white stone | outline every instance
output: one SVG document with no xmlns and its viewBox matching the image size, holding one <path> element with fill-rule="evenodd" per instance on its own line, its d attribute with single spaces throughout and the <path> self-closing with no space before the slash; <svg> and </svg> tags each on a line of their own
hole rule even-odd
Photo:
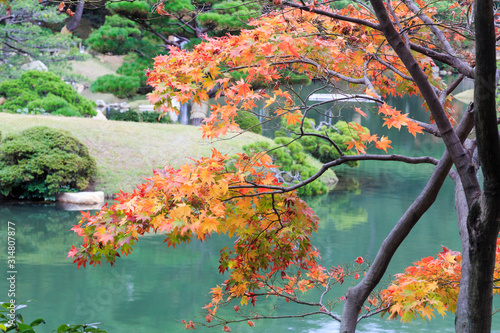
<svg viewBox="0 0 500 333">
<path fill-rule="evenodd" d="M 106 116 L 103 113 L 100 109 L 96 109 L 97 115 L 92 117 L 92 119 L 101 120 L 107 120 Z"/>
<path fill-rule="evenodd" d="M 42 62 L 38 60 L 36 60 L 22 66 L 21 67 L 22 70 L 31 70 L 46 71 L 44 72 L 48 71 L 48 69 L 46 65 Z"/>
<path fill-rule="evenodd" d="M 56 201 L 60 202 L 77 204 L 88 205 L 95 205 L 104 202 L 104 192 L 100 191 L 94 192 L 82 192 L 72 193 L 70 192 L 60 193 L 56 195 Z"/>
<path fill-rule="evenodd" d="M 77 83 L 73 83 L 72 85 L 75 90 L 80 94 L 82 93 L 85 88 L 86 87 L 82 84 Z"/>
<path fill-rule="evenodd" d="M 154 111 L 154 105 L 139 105 L 139 111 L 143 112 L 146 111 Z"/>
<path fill-rule="evenodd" d="M 99 107 L 106 107 L 106 103 L 102 100 L 96 100 L 96 105 Z"/>
<path fill-rule="evenodd" d="M 95 204 L 91 205 L 83 204 L 77 204 L 61 202 L 57 202 L 56 204 L 56 208 L 62 209 L 68 211 L 79 211 L 96 210 L 100 210 L 104 204 L 104 203 Z"/>
</svg>

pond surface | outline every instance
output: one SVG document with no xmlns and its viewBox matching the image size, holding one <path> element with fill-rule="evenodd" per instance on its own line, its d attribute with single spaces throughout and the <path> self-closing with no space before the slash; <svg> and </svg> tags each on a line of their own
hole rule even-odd
<svg viewBox="0 0 500 333">
<path fill-rule="evenodd" d="M 225 279 L 217 273 L 219 249 L 233 242 L 223 237 L 167 249 L 162 236 L 149 236 L 141 238 L 130 256 L 119 260 L 113 268 L 108 265 L 78 269 L 65 257 L 72 244 L 78 244 L 77 236 L 68 230 L 78 222 L 80 213 L 61 210 L 52 205 L 16 204 L 0 205 L 0 241 L 2 268 L 6 257 L 8 220 L 16 224 L 16 260 L 17 264 L 16 301 L 32 300 L 29 306 L 21 312 L 28 321 L 42 317 L 48 322 L 36 332 L 50 332 L 62 323 L 79 323 L 102 322 L 101 327 L 111 333 L 128 333 L 185 332 L 180 320 L 201 319 L 202 307 L 209 302 L 209 290 Z M 372 260 L 379 246 L 397 220 L 423 188 L 432 170 L 431 166 L 365 162 L 355 169 L 343 167 L 336 169 L 342 182 L 354 181 L 359 183 L 359 189 L 352 191 L 336 191 L 328 195 L 306 198 L 321 220 L 318 234 L 314 235 L 313 242 L 321 251 L 324 267 L 351 262 L 359 256 Z M 461 250 L 454 207 L 452 182 L 448 179 L 434 206 L 426 213 L 396 254 L 390 266 L 382 287 L 386 286 L 391 274 L 401 272 L 414 261 L 439 253 L 442 244 L 454 250 Z M 332 332 L 339 328 L 337 323 L 325 317 L 311 317 L 302 320 L 292 319 L 269 321 L 257 321 L 254 329 L 244 324 L 231 326 L 234 332 Z M 362 321 L 358 327 L 360 332 L 453 332 L 454 318 L 451 314 L 443 319 L 439 315 L 430 322 L 418 320 L 406 325 L 377 316 Z M 416 156 L 423 151 L 438 158 L 445 149 L 429 136 L 420 136 L 415 139 L 407 133 L 382 129 L 380 118 L 372 116 L 361 125 L 368 126 L 380 135 L 390 134 L 395 152 Z M 419 108 L 421 104 L 417 99 L 400 100 L 398 108 L 424 120 L 428 116 Z M 282 302 L 276 314 L 295 314 L 305 310 L 300 307 Z M 339 298 L 353 281 L 348 281 L 340 288 L 334 290 L 332 297 Z M 0 279 L 1 300 L 7 300 L 7 280 Z M 500 319 L 494 315 L 494 330 L 500 333 Z M 220 327 L 209 331 L 220 332 Z"/>
</svg>

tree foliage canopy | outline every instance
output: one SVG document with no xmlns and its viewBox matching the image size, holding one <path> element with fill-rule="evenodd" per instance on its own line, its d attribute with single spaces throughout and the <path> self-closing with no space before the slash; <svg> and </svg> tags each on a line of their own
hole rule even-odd
<svg viewBox="0 0 500 333">
<path fill-rule="evenodd" d="M 70 36 L 52 32 L 46 25 L 61 23 L 67 16 L 57 14 L 56 6 L 53 2 L 45 1 L 41 3 L 29 0 L 18 0 L 16 1 L 0 2 L 0 81 L 19 77 L 22 65 L 33 60 L 40 60 L 44 62 L 64 61 L 69 54 L 70 47 L 79 41 L 75 38 Z"/>
<path fill-rule="evenodd" d="M 452 22 L 441 21 L 434 6 L 423 1 L 391 1 L 371 0 L 370 4 L 354 3 L 337 10 L 327 2 L 304 3 L 275 1 L 276 10 L 264 12 L 237 35 L 209 37 L 190 51 L 171 46 L 168 55 L 157 56 L 147 80 L 154 89 L 148 98 L 162 112 L 177 112 L 173 101 L 201 103 L 207 100 L 211 91 L 217 91 L 210 115 L 202 126 L 203 139 L 216 139 L 239 130 L 235 118 L 240 110 L 256 113 L 258 102 L 271 111 L 265 121 L 283 120 L 287 126 L 296 126 L 289 138 L 303 143 L 314 137 L 333 147 L 333 154 L 324 154 L 324 165 L 308 178 L 289 186 L 278 182 L 272 171 L 275 166 L 267 152 L 240 154 L 235 161 L 214 150 L 212 156 L 198 160 L 177 170 L 167 166 L 130 194 L 120 193 L 116 203 L 93 216 L 86 214 L 73 230 L 84 238 L 82 246 L 72 248 L 69 254 L 78 265 L 96 264 L 105 259 L 113 264 L 119 252 L 129 254 L 138 236 L 151 231 L 165 234 L 169 246 L 196 239 L 204 240 L 212 233 L 236 236 L 234 247 L 221 250 L 219 271 L 227 274 L 227 281 L 213 289 L 205 325 L 226 325 L 217 310 L 235 300 L 242 306 L 272 296 L 316 308 L 302 316 L 323 314 L 341 322 L 341 332 L 354 332 L 359 320 L 384 311 L 409 319 L 417 313 L 429 318 L 431 305 L 441 313 L 450 295 L 457 295 L 457 329 L 474 316 L 465 332 L 476 332 L 491 319 L 491 299 L 496 239 L 499 227 L 500 153 L 494 96 L 494 35 L 492 10 L 486 5 L 481 11 L 490 25 L 483 26 L 475 19 L 476 28 L 489 36 L 488 42 L 478 41 L 477 47 L 488 50 L 475 56 L 459 44 L 474 33 L 467 18 L 471 3 L 453 3 L 448 10 L 458 13 Z M 294 191 L 314 181 L 331 167 L 365 160 L 435 165 L 428 183 L 387 237 L 363 278 L 355 271 L 338 266 L 324 267 L 319 264 L 319 254 L 311 243 L 311 233 L 317 230 L 318 219 Z M 455 181 L 458 224 L 464 249 L 459 292 L 442 288 L 428 302 L 420 301 L 417 307 L 403 306 L 394 298 L 378 299 L 371 294 L 381 279 L 393 255 L 411 229 L 431 205 L 448 174 Z M 447 149 L 441 158 L 389 154 L 392 142 L 389 136 L 372 133 L 357 121 L 341 130 L 350 139 L 310 130 L 306 116 L 314 112 L 328 114 L 327 102 L 313 102 L 311 94 L 304 97 L 283 83 L 286 71 L 304 75 L 324 85 L 315 91 L 329 95 L 336 111 L 361 117 L 380 116 L 388 129 L 406 130 L 412 135 L 431 135 L 442 140 Z M 465 77 L 475 79 L 482 98 L 461 115 L 457 115 L 451 103 L 453 91 Z M 417 120 L 391 105 L 391 97 L 420 96 L 429 112 L 429 120 Z M 337 302 L 325 296 L 334 284 L 343 282 L 349 274 L 359 281 L 344 297 L 342 317 L 332 311 Z M 473 113 L 482 168 L 486 174 L 488 191 L 482 192 L 472 160 L 476 142 L 466 139 L 473 127 Z M 460 74 L 449 85 L 433 75 L 434 61 L 445 63 Z M 301 299 L 301 293 L 315 286 L 325 291 L 316 303 Z M 375 101 L 375 111 L 362 107 L 341 107 L 345 101 Z M 170 19 L 166 3 L 159 3 L 156 11 Z M 474 72 L 481 58 L 490 70 Z M 453 259 L 448 252 L 439 264 L 445 267 Z M 231 74 L 241 70 L 249 75 L 237 79 Z M 436 282 L 429 279 L 424 287 L 429 291 Z M 268 89 L 255 88 L 254 82 L 262 82 Z M 187 5 L 178 9 L 183 13 L 193 9 Z M 416 299 L 414 294 L 408 294 L 407 299 Z M 264 314 L 255 318 L 270 318 Z"/>
</svg>

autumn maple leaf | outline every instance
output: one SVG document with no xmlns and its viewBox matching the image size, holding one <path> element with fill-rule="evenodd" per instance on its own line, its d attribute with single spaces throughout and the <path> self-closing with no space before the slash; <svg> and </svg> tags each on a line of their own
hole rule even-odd
<svg viewBox="0 0 500 333">
<path fill-rule="evenodd" d="M 386 137 L 387 136 L 382 136 L 380 140 L 376 143 L 376 147 L 379 149 L 383 149 L 386 153 L 387 152 L 387 148 L 392 148 L 389 144 L 393 142 Z"/>
<path fill-rule="evenodd" d="M 410 134 L 411 134 L 415 137 L 416 137 L 416 133 L 420 133 L 423 134 L 423 131 L 421 130 L 424 128 L 415 122 L 413 121 L 408 121 L 407 123 L 407 127 Z"/>
</svg>

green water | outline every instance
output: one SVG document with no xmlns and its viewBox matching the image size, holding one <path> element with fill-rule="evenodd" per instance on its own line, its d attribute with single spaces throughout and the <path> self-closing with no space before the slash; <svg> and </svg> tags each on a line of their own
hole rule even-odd
<svg viewBox="0 0 500 333">
<path fill-rule="evenodd" d="M 21 312 L 28 320 L 43 317 L 48 322 L 36 332 L 49 332 L 62 323 L 79 323 L 102 322 L 102 327 L 112 333 L 128 333 L 185 332 L 180 320 L 190 320 L 202 315 L 202 307 L 209 302 L 209 289 L 225 279 L 217 273 L 219 249 L 233 242 L 226 238 L 214 238 L 204 243 L 194 242 L 190 245 L 168 250 L 161 235 L 141 238 L 130 256 L 119 260 L 113 268 L 107 265 L 77 269 L 65 256 L 72 244 L 79 244 L 76 235 L 68 230 L 79 221 L 79 213 L 60 210 L 53 205 L 5 204 L 0 207 L 0 261 L 6 277 L 7 237 L 7 221 L 14 222 L 16 227 L 16 301 L 31 300 L 29 307 Z M 352 180 L 361 184 L 356 191 L 337 191 L 325 196 L 305 198 L 321 219 L 319 232 L 312 240 L 322 254 L 324 266 L 328 266 L 351 262 L 359 255 L 369 260 L 374 257 L 379 246 L 399 217 L 419 194 L 432 170 L 432 166 L 363 162 L 357 170 L 343 167 L 335 169 L 344 183 Z M 425 214 L 397 253 L 388 269 L 385 285 L 391 276 L 422 257 L 434 255 L 441 250 L 441 244 L 460 251 L 453 197 L 453 184 L 448 180 L 431 210 Z M 406 133 L 382 128 L 380 119 L 370 114 L 368 120 L 362 119 L 362 124 L 371 128 L 380 135 L 390 134 L 395 152 L 415 156 L 422 152 L 439 158 L 444 148 L 427 135 L 414 138 Z M 339 324 L 326 317 L 309 317 L 302 320 L 257 321 L 254 329 L 244 324 L 231 326 L 234 332 L 335 332 Z M 453 332 L 453 318 L 451 314 L 444 319 L 437 317 L 430 322 L 418 320 L 409 325 L 376 316 L 362 321 L 358 327 L 360 332 Z M 398 101 L 398 108 L 420 119 L 427 117 L 416 98 Z M 299 306 L 268 300 L 269 304 L 282 305 L 275 314 L 295 314 L 305 310 Z M 5 277 L 0 282 L 0 300 L 6 300 L 8 287 Z M 333 290 L 331 297 L 338 298 L 353 281 L 348 281 L 340 288 Z M 500 332 L 500 321 L 495 315 L 493 324 L 495 331 Z M 220 327 L 210 331 L 220 332 Z"/>
<path fill-rule="evenodd" d="M 42 317 L 48 321 L 40 332 L 47 332 L 64 322 L 78 323 L 103 322 L 103 327 L 110 332 L 181 332 L 180 319 L 191 319 L 201 313 L 202 306 L 209 302 L 208 291 L 223 279 L 217 272 L 218 250 L 232 242 L 225 238 L 214 238 L 204 243 L 197 242 L 174 249 L 167 249 L 161 236 L 143 237 L 130 257 L 120 259 L 113 268 L 108 265 L 79 269 L 64 258 L 70 246 L 77 243 L 77 238 L 68 231 L 78 220 L 79 213 L 60 210 L 52 205 L 16 205 L 0 206 L 1 235 L 0 248 L 6 249 L 6 221 L 16 223 L 17 300 L 33 300 L 28 308 L 23 310 L 24 316 L 31 319 Z M 321 250 L 324 266 L 351 262 L 358 256 L 373 258 L 380 243 L 423 185 L 420 177 L 398 177 L 396 171 L 373 169 L 364 165 L 355 173 L 362 172 L 360 193 L 339 193 L 307 199 L 321 219 L 320 229 L 313 242 Z M 413 261 L 439 252 L 441 244 L 459 250 L 460 246 L 453 208 L 453 184 L 447 183 L 436 204 L 417 225 L 396 255 L 388 271 L 393 274 L 400 272 Z M 311 317 L 303 320 L 259 321 L 253 330 L 244 325 L 233 325 L 233 332 L 328 332 L 339 325 L 327 318 Z M 362 321 L 359 327 L 361 332 L 419 332 L 424 331 L 441 332 L 452 331 L 453 319 L 452 315 L 444 320 L 439 317 L 430 322 L 418 321 L 404 327 L 397 320 L 392 322 L 376 317 Z M 277 313 L 282 314 L 301 312 L 300 307 L 284 304 Z M 7 290 L 6 280 L 1 280 L 0 290 Z M 344 289 L 338 289 L 332 297 L 339 297 Z M 500 329 L 500 323 L 495 319 L 496 329 Z M 2 268 L 5 261 L 2 253 Z"/>
</svg>

